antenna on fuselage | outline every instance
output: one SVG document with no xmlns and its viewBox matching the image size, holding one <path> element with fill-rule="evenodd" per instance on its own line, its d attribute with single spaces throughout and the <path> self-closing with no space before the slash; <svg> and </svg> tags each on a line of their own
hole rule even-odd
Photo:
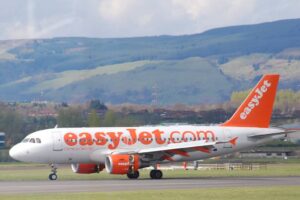
<svg viewBox="0 0 300 200">
<path fill-rule="evenodd" d="M 54 129 L 58 128 L 58 124 L 56 124 L 54 128 Z"/>
</svg>

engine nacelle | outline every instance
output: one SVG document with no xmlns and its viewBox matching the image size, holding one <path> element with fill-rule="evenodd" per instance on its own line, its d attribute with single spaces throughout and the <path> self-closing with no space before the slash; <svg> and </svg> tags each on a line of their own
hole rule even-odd
<svg viewBox="0 0 300 200">
<path fill-rule="evenodd" d="M 85 174 L 98 173 L 104 169 L 104 165 L 92 164 L 87 164 L 83 163 L 85 164 L 72 164 L 71 167 L 73 172 L 81 174 Z"/>
<path fill-rule="evenodd" d="M 105 167 L 108 173 L 115 174 L 126 174 L 131 172 L 138 171 L 138 170 L 140 166 L 139 156 L 137 155 L 129 155 L 127 154 L 123 155 L 117 154 L 115 155 L 110 155 L 106 157 L 105 162 Z"/>
</svg>

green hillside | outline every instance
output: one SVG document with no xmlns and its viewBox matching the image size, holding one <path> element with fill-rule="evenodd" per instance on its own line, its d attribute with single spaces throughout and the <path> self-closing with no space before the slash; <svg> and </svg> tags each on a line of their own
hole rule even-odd
<svg viewBox="0 0 300 200">
<path fill-rule="evenodd" d="M 136 103 L 150 103 L 156 98 L 160 104 L 186 103 L 193 104 L 222 102 L 228 100 L 232 91 L 249 88 L 263 73 L 280 73 L 282 77 L 280 87 L 299 90 L 300 82 L 300 19 L 292 19 L 253 25 L 248 25 L 213 29 L 200 34 L 177 36 L 165 36 L 105 39 L 93 38 L 61 38 L 30 40 L 20 40 L 0 41 L 0 98 L 4 101 L 30 101 L 35 99 L 56 101 L 81 102 L 93 98 L 98 98 L 106 102 L 117 103 L 131 102 Z"/>
<path fill-rule="evenodd" d="M 117 103 L 129 102 L 136 103 L 149 103 L 156 98 L 159 103 L 165 104 L 182 103 L 192 103 L 199 102 L 203 103 L 207 101 L 217 102 L 221 102 L 224 98 L 228 98 L 233 85 L 226 76 L 221 74 L 218 68 L 201 58 L 189 58 L 189 59 L 178 61 L 162 61 L 159 63 L 152 63 L 136 69 L 111 75 L 98 75 L 83 81 L 73 83 L 56 91 L 48 93 L 47 98 L 52 98 L 58 94 L 60 100 L 75 99 L 79 97 L 84 99 L 95 98 L 101 99 L 106 102 Z M 215 87 L 215 83 L 223 86 L 221 87 Z M 212 84 L 211 79 L 215 80 Z M 210 73 L 210 76 L 205 75 Z"/>
</svg>

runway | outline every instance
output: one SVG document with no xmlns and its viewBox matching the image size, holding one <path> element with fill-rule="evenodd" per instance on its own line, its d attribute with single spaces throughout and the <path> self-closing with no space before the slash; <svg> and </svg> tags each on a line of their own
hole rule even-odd
<svg viewBox="0 0 300 200">
<path fill-rule="evenodd" d="M 148 190 L 183 189 L 208 188 L 240 187 L 255 186 L 276 186 L 282 185 L 289 186 L 293 185 L 300 186 L 300 177 L 228 177 L 224 178 L 191 178 L 169 179 L 153 180 L 149 179 L 133 180 L 104 180 L 82 181 L 79 180 L 73 181 L 6 181 L 0 182 L 0 194 L 15 194 L 38 193 L 64 193 L 87 192 L 108 192 L 125 191 Z"/>
</svg>

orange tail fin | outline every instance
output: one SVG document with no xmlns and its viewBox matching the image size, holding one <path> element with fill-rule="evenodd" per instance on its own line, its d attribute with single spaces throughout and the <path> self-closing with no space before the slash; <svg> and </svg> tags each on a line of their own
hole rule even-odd
<svg viewBox="0 0 300 200">
<path fill-rule="evenodd" d="M 264 75 L 258 83 L 252 90 L 244 101 L 229 120 L 222 124 L 222 126 L 248 127 L 256 127 L 265 128 L 269 127 L 274 102 L 279 78 L 279 74 L 270 74 L 268 75 Z"/>
</svg>

